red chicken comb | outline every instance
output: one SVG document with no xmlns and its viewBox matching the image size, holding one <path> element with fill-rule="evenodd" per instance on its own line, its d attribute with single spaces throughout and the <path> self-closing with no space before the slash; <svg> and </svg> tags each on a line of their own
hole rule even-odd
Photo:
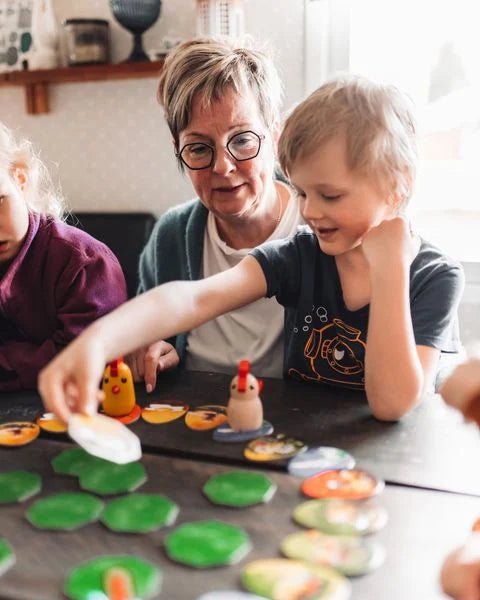
<svg viewBox="0 0 480 600">
<path fill-rule="evenodd" d="M 250 370 L 250 362 L 247 360 L 241 360 L 238 367 L 238 392 L 245 392 L 247 385 L 247 376 Z"/>
<path fill-rule="evenodd" d="M 123 362 L 123 357 L 118 357 L 120 358 L 115 359 L 109 363 L 110 369 L 110 376 L 113 377 L 118 377 L 118 367 L 119 363 Z"/>
</svg>

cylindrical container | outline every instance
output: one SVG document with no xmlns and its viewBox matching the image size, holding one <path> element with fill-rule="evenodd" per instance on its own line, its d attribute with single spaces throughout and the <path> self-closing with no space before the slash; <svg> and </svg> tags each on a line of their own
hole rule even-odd
<svg viewBox="0 0 480 600">
<path fill-rule="evenodd" d="M 66 19 L 63 24 L 66 32 L 66 43 L 68 63 L 70 66 L 107 63 L 109 59 L 109 48 L 108 21 L 101 19 L 78 18 Z"/>
</svg>

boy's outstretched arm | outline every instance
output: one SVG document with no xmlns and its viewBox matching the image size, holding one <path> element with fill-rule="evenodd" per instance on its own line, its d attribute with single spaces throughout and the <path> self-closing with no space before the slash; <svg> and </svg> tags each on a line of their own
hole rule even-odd
<svg viewBox="0 0 480 600">
<path fill-rule="evenodd" d="M 415 241 L 410 232 L 408 223 L 400 217 L 382 223 L 370 231 L 363 240 L 362 247 L 370 268 L 370 307 L 365 364 L 365 385 L 368 401 L 374 415 L 381 420 L 391 421 L 398 420 L 420 401 L 426 389 L 430 387 L 435 376 L 439 355 L 438 349 L 425 346 L 416 346 L 410 307 L 410 265 L 416 253 Z"/>
<path fill-rule="evenodd" d="M 46 408 L 66 421 L 72 412 L 92 412 L 96 410 L 98 385 L 106 363 L 121 355 L 127 354 L 142 346 L 146 346 L 160 339 L 166 339 L 184 331 L 189 331 L 209 320 L 259 299 L 266 295 L 266 282 L 261 267 L 253 257 L 248 256 L 235 267 L 208 278 L 192 282 L 182 281 L 170 282 L 153 289 L 131 300 L 90 326 L 39 374 L 39 390 Z"/>
</svg>

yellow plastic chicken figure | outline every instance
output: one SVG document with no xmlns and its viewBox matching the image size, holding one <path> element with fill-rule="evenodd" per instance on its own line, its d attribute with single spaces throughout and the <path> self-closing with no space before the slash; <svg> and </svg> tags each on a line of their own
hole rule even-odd
<svg viewBox="0 0 480 600">
<path fill-rule="evenodd" d="M 104 377 L 102 383 L 102 389 L 105 395 L 103 402 L 103 409 L 105 414 L 114 417 L 120 417 L 128 414 L 132 412 L 135 406 L 135 393 L 132 375 L 130 369 L 123 359 L 119 358 L 109 363 L 104 372 Z"/>
<path fill-rule="evenodd" d="M 262 426 L 263 420 L 263 407 L 259 395 L 263 386 L 262 380 L 257 380 L 250 372 L 250 364 L 248 360 L 243 360 L 239 362 L 238 373 L 232 380 L 230 387 L 230 398 L 227 407 L 227 415 L 230 426 L 234 431 L 249 431 L 258 429 Z"/>
</svg>

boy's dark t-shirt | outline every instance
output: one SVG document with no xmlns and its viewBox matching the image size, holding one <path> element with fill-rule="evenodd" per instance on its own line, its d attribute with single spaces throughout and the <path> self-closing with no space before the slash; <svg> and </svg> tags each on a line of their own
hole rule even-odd
<svg viewBox="0 0 480 600">
<path fill-rule="evenodd" d="M 355 389 L 364 389 L 364 364 L 369 311 L 369 305 L 355 311 L 348 310 L 344 303 L 341 285 L 334 257 L 323 253 L 314 234 L 305 228 L 289 239 L 266 243 L 251 251 L 261 266 L 267 282 L 267 297 L 275 296 L 278 302 L 285 307 L 285 345 L 284 374 L 296 378 L 339 385 Z M 428 242 L 422 240 L 420 249 L 410 268 L 410 302 L 412 321 L 416 344 L 433 347 L 443 352 L 459 352 L 461 348 L 458 331 L 457 310 L 463 289 L 464 279 L 462 267 Z"/>
</svg>

